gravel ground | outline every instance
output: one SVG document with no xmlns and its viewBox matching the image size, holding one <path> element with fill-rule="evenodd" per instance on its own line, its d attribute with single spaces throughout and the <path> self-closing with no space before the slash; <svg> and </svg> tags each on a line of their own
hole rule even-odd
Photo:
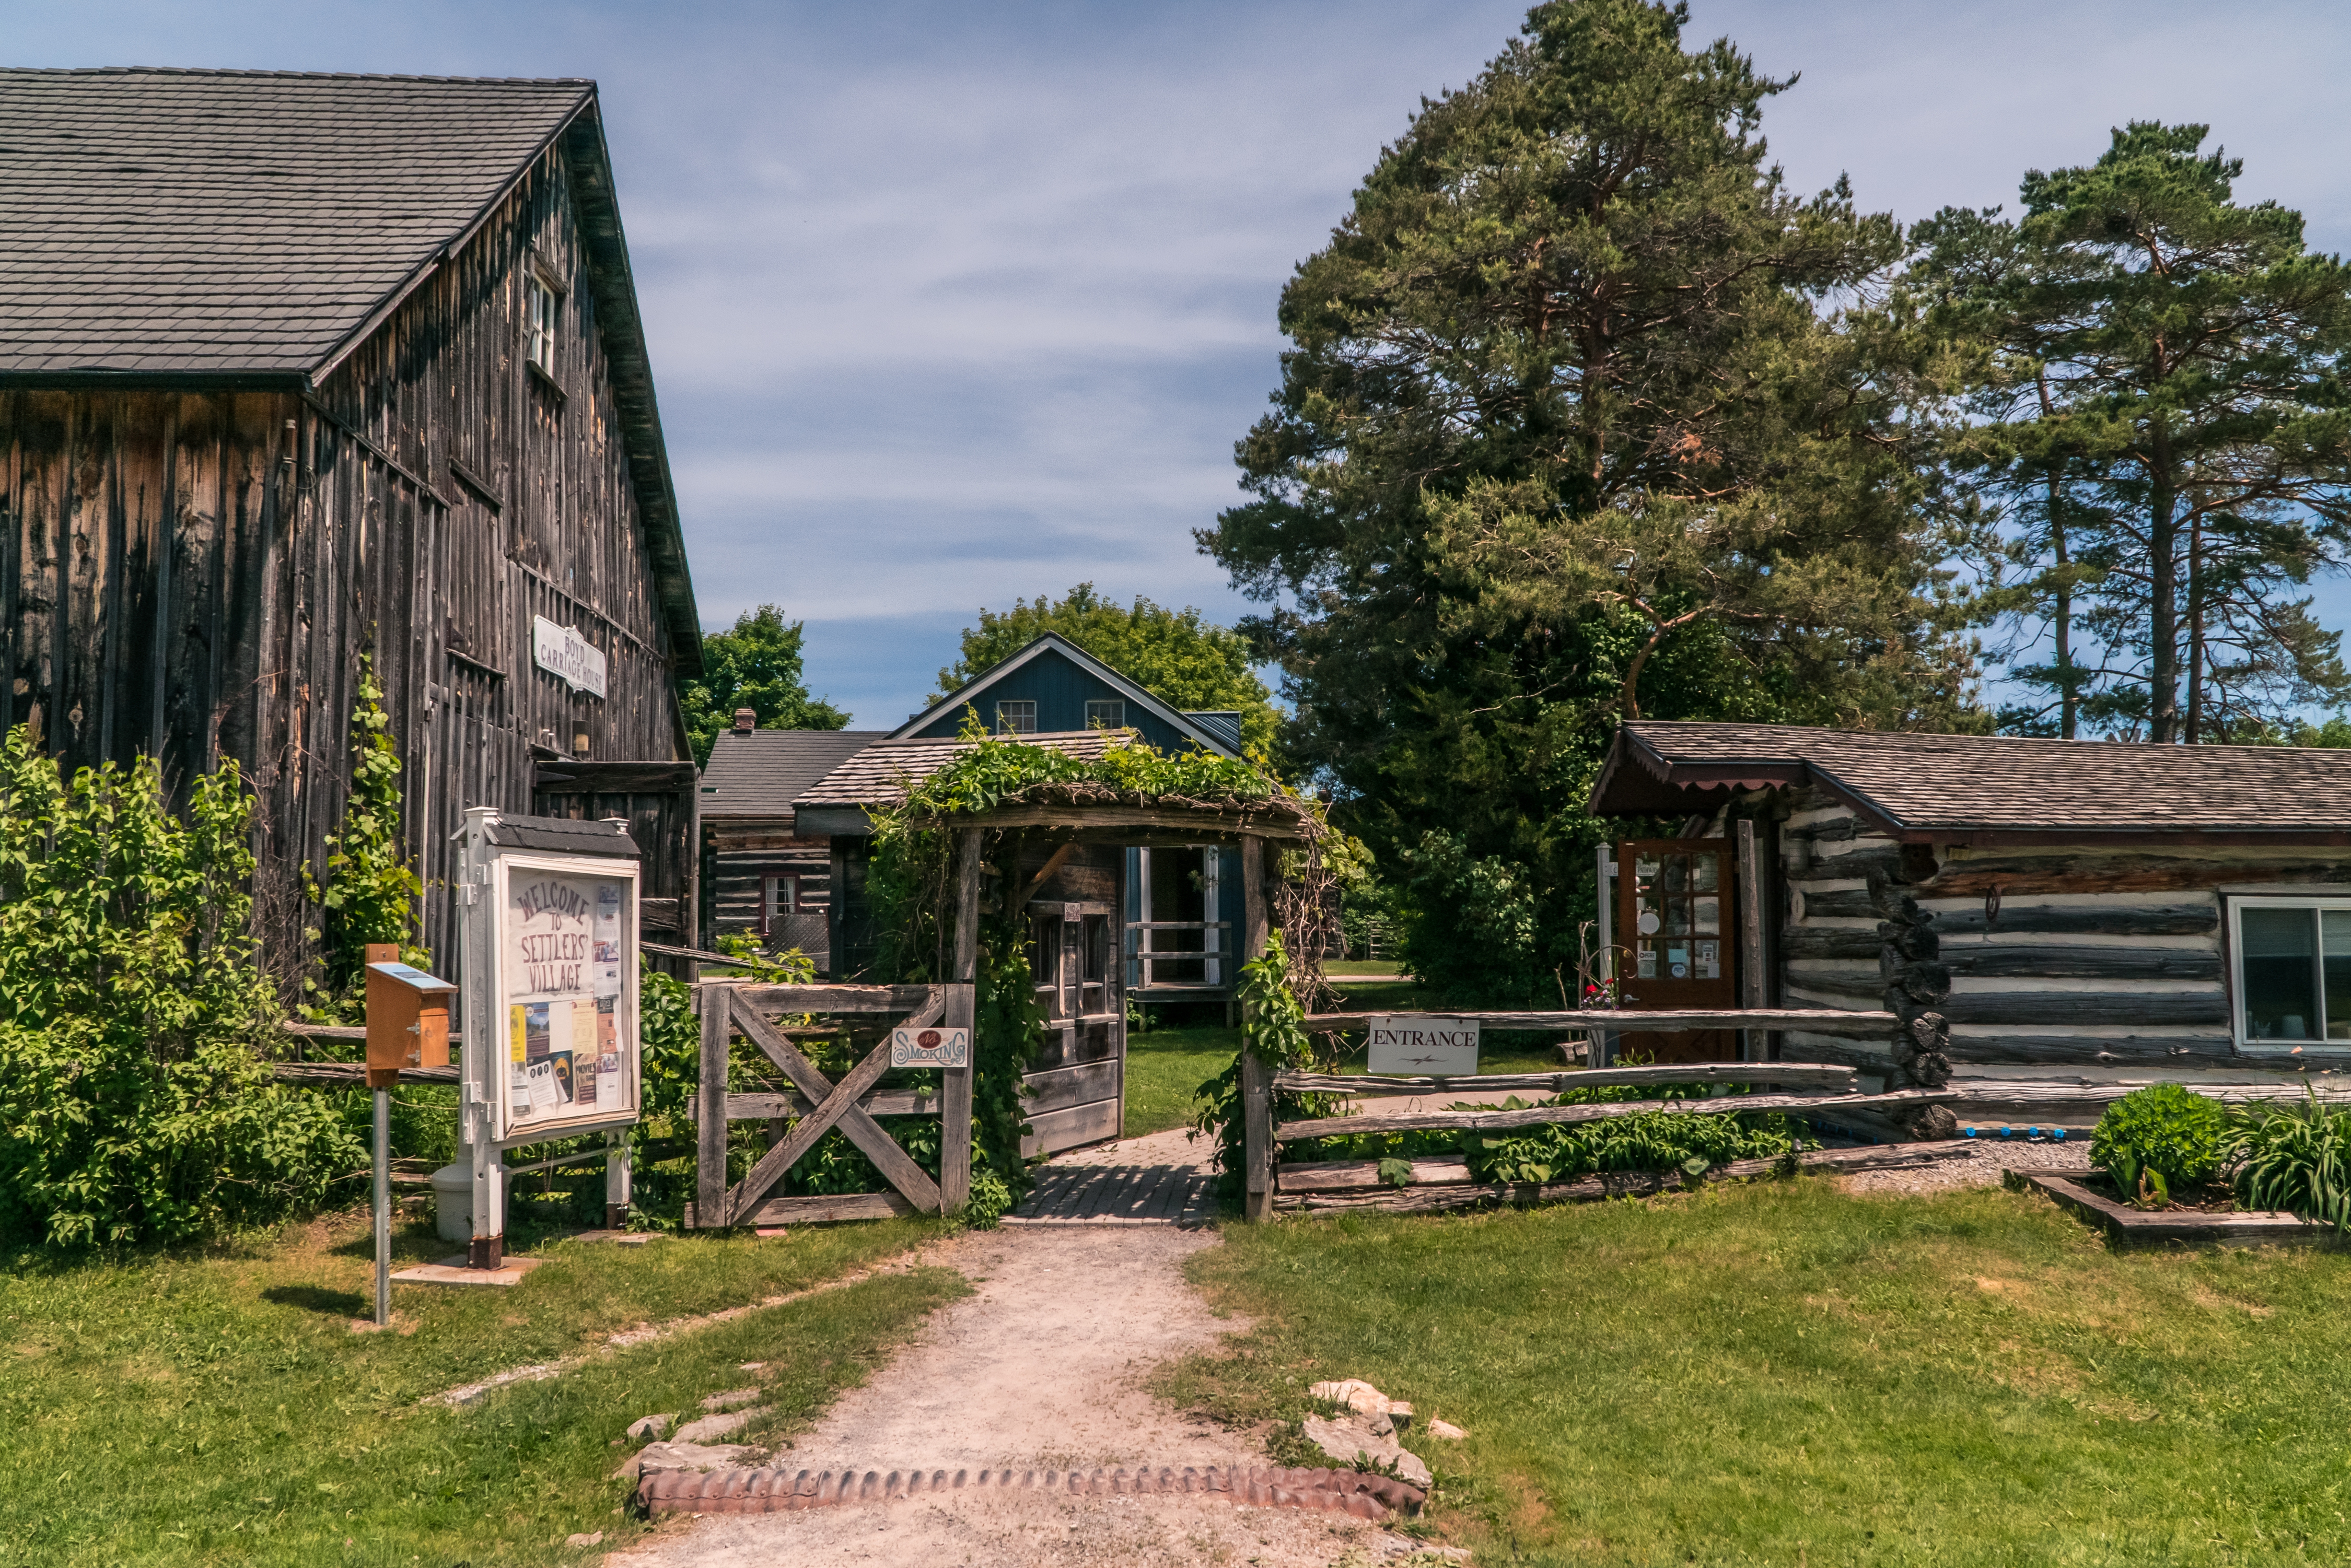
<svg viewBox="0 0 2351 1568">
<path fill-rule="evenodd" d="M 1859 1173 L 1838 1178 L 1849 1192 L 1911 1195 L 2001 1184 L 2004 1170 L 2014 1169 L 2060 1173 L 2088 1172 L 2089 1148 L 2087 1135 L 2062 1143 L 1991 1140 L 1979 1141 L 1974 1157 L 1944 1159 L 1925 1166 Z"/>
</svg>

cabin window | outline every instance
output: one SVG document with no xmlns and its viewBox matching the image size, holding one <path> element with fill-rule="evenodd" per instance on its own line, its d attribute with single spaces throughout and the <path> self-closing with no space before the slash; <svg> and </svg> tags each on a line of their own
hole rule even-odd
<svg viewBox="0 0 2351 1568">
<path fill-rule="evenodd" d="M 1085 706 L 1086 727 L 1090 728 L 1118 729 L 1124 727 L 1124 706 L 1123 700 L 1089 700 Z"/>
<path fill-rule="evenodd" d="M 2239 1042 L 2251 1045 L 2327 1040 L 2351 1040 L 2351 901 L 2242 898 L 2231 901 Z"/>
<path fill-rule="evenodd" d="M 1037 732 L 1037 706 L 1034 700 L 999 700 L 997 704 L 997 729 L 998 734 L 1032 734 Z"/>
<path fill-rule="evenodd" d="M 557 292 L 534 274 L 527 280 L 527 356 L 530 363 L 551 380 L 556 376 L 556 331 L 558 314 Z"/>
<path fill-rule="evenodd" d="M 784 921 L 798 912 L 797 877 L 789 875 L 769 875 L 762 878 L 762 935 L 773 935 Z"/>
</svg>

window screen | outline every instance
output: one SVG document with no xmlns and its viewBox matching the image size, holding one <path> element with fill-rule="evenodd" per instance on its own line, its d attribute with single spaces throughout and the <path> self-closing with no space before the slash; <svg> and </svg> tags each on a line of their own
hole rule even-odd
<svg viewBox="0 0 2351 1568">
<path fill-rule="evenodd" d="M 1086 725 L 1090 728 L 1107 728 L 1113 729 L 1124 727 L 1123 702 L 1120 700 L 1089 700 L 1085 706 Z"/>
</svg>

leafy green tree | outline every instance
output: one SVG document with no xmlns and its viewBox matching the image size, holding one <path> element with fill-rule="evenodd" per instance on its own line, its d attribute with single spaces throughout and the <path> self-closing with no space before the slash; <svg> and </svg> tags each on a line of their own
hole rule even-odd
<svg viewBox="0 0 2351 1568">
<path fill-rule="evenodd" d="M 2243 162 L 2202 147 L 2209 127 L 2132 122 L 2093 165 L 2024 175 L 2021 220 L 1949 210 L 1922 225 L 1910 285 L 1932 300 L 1927 317 L 1972 365 L 1957 456 L 1962 471 L 2011 512 L 2004 564 L 2018 574 L 1985 602 L 2050 628 L 2053 657 L 2017 672 L 2056 695 L 2057 732 L 2072 736 L 2078 713 L 2111 731 L 2188 743 L 2284 721 L 2297 706 L 2351 695 L 2335 634 L 2315 622 L 2304 587 L 2351 554 L 2351 396 L 2341 376 L 2351 339 L 2351 268 L 2305 248 L 2301 214 L 2273 203 L 2239 204 L 2232 193 Z M 2075 656 L 2075 631 L 2088 633 L 2095 663 Z M 2046 711 L 2011 716 L 2028 728 Z"/>
<path fill-rule="evenodd" d="M 716 734 L 734 726 L 736 710 L 747 706 L 755 712 L 758 728 L 841 729 L 847 727 L 851 716 L 824 700 L 812 697 L 806 687 L 803 663 L 804 622 L 785 622 L 779 607 L 768 604 L 741 613 L 729 632 L 705 633 L 702 641 L 704 671 L 699 677 L 680 677 L 677 690 L 697 765 L 706 765 Z"/>
<path fill-rule="evenodd" d="M 925 701 L 933 704 L 1015 654 L 1047 632 L 1056 632 L 1180 711 L 1237 711 L 1241 714 L 1244 745 L 1252 751 L 1270 751 L 1278 719 L 1267 688 L 1255 673 L 1249 641 L 1235 631 L 1207 622 L 1196 606 L 1172 612 L 1139 596 L 1127 607 L 1100 596 L 1092 583 L 1081 582 L 1061 600 L 1017 600 L 1009 612 L 979 611 L 979 624 L 962 632 L 960 659 L 938 674 L 939 689 Z"/>
<path fill-rule="evenodd" d="M 1617 718 L 1635 715 L 1939 727 L 1966 721 L 1965 657 L 1937 600 L 1939 539 L 1923 526 L 1897 426 L 1905 387 L 1865 320 L 1828 314 L 1824 302 L 1871 283 L 1902 250 L 1891 219 L 1857 214 L 1843 184 L 1809 201 L 1788 193 L 1758 131 L 1762 103 L 1791 83 L 1763 77 L 1728 40 L 1685 51 L 1686 7 L 1626 0 L 1559 0 L 1532 10 L 1520 37 L 1466 88 L 1431 101 L 1378 162 L 1327 247 L 1301 264 L 1280 303 L 1290 348 L 1273 407 L 1237 448 L 1251 501 L 1224 513 L 1201 543 L 1267 611 L 1246 628 L 1281 665 L 1297 708 L 1291 759 L 1332 779 L 1343 818 L 1391 864 L 1423 867 L 1423 904 L 1469 884 L 1491 890 L 1504 928 L 1530 905 L 1534 927 L 1508 985 L 1481 954 L 1449 967 L 1526 990 L 1574 952 L 1574 918 L 1591 906 L 1591 844 L 1610 830 L 1583 814 L 1582 800 Z M 1431 917 L 1414 924 L 1416 945 L 1476 940 Z"/>
</svg>

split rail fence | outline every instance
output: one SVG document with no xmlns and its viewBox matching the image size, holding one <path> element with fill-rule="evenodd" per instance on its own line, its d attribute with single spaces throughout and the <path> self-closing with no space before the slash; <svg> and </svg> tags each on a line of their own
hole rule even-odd
<svg viewBox="0 0 2351 1568">
<path fill-rule="evenodd" d="M 1415 1160 L 1409 1186 L 1383 1187 L 1377 1161 L 1280 1163 L 1280 1145 L 1312 1139 L 1423 1130 L 1490 1133 L 1541 1124 L 1590 1123 L 1649 1112 L 1718 1114 L 1777 1111 L 1898 1140 L 1895 1114 L 1960 1099 L 1959 1092 L 1944 1086 L 1863 1093 L 1853 1066 L 1797 1062 L 1708 1062 L 1575 1070 L 1553 1073 L 1407 1077 L 1271 1071 L 1243 1055 L 1245 1212 L 1254 1221 L 1280 1210 L 1337 1207 L 1423 1211 L 1493 1202 L 1595 1196 L 1613 1189 L 1605 1177 L 1538 1186 L 1477 1183 L 1460 1160 Z M 1884 1036 L 1899 1025 L 1895 1014 L 1880 1011 L 1752 1009 L 1731 1011 L 1663 1010 L 1471 1014 L 1485 1029 L 1580 1030 L 1614 1034 L 1732 1029 Z M 1381 1111 L 1274 1123 L 1276 1092 L 1447 1097 L 1489 1092 L 1560 1092 L 1572 1088 L 1696 1083 L 1771 1085 L 1802 1092 L 1529 1107 Z M 1319 1033 L 1365 1027 L 1373 1014 L 1310 1015 L 1306 1027 Z M 1886 1150 L 1853 1153 L 1846 1165 L 1885 1163 L 1907 1158 L 1899 1144 Z M 1617 1181 L 1624 1190 L 1655 1190 L 1662 1178 L 1648 1175 Z"/>
</svg>

